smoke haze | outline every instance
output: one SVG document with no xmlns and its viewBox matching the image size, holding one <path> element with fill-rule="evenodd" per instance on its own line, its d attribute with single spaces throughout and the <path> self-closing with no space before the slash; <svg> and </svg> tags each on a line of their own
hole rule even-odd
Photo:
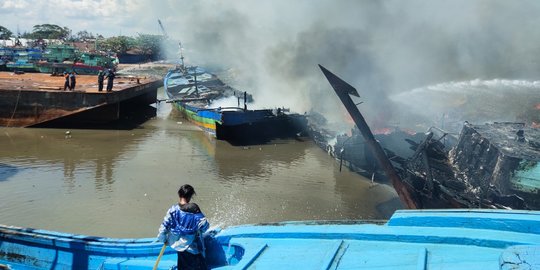
<svg viewBox="0 0 540 270">
<path fill-rule="evenodd" d="M 507 1 L 343 1 L 236 1 L 232 2 L 202 1 L 178 6 L 178 15 L 174 34 L 183 41 L 190 62 L 218 69 L 233 69 L 235 77 L 233 83 L 235 87 L 253 93 L 258 107 L 286 106 L 299 113 L 313 109 L 322 113 L 331 120 L 342 122 L 345 114 L 331 88 L 318 69 L 317 64 L 322 64 L 357 88 L 363 102 L 360 109 L 372 123 L 381 117 L 392 123 L 403 123 L 420 119 L 433 121 L 445 113 L 445 107 L 435 108 L 431 105 L 455 99 L 460 95 L 430 96 L 432 100 L 398 94 L 418 88 L 454 81 L 505 79 L 537 80 L 540 67 L 537 45 L 540 39 L 539 20 L 540 3 L 532 1 L 511 2 Z M 412 103 L 416 113 L 411 113 L 407 105 L 394 104 L 391 100 Z M 470 92 L 479 88 L 471 87 Z M 429 112 L 422 107 L 430 107 Z"/>
<path fill-rule="evenodd" d="M 405 95 L 413 89 L 428 90 L 430 85 L 451 86 L 451 82 L 488 81 L 496 79 L 520 80 L 526 82 L 538 80 L 540 68 L 539 42 L 540 38 L 540 2 L 533 0 L 516 1 L 496 0 L 457 0 L 453 1 L 431 0 L 387 1 L 329 0 L 266 1 L 170 0 L 99 1 L 79 0 L 71 3 L 83 3 L 100 11 L 101 19 L 92 18 L 99 29 L 87 29 L 94 32 L 122 27 L 141 33 L 158 32 L 157 19 L 161 19 L 170 37 L 183 41 L 187 62 L 216 71 L 227 71 L 234 87 L 253 94 L 257 107 L 289 107 L 294 111 L 302 113 L 313 109 L 322 113 L 331 121 L 342 122 L 346 114 L 339 101 L 317 66 L 321 64 L 356 87 L 361 96 L 361 110 L 371 124 L 381 118 L 390 123 L 404 123 L 419 121 L 434 121 L 446 113 L 444 108 L 434 108 L 431 103 L 457 102 L 452 90 L 443 96 Z M 5 0 L 1 14 L 8 15 L 8 8 L 28 2 Z M 117 17 L 111 18 L 106 7 L 117 7 Z M 38 0 L 38 6 L 51 5 L 46 1 Z M 473 87 L 457 91 L 477 91 Z M 56 18 L 50 14 L 44 14 L 45 18 Z M 58 18 L 69 19 L 77 15 L 72 15 Z M 410 110 L 411 101 L 415 112 Z M 397 106 L 393 101 L 402 101 Z M 510 90 L 509 98 L 515 93 Z"/>
</svg>

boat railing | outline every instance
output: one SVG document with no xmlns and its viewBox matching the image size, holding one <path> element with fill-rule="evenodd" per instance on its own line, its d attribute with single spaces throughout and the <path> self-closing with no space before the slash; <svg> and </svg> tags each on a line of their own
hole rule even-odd
<svg viewBox="0 0 540 270">
<path fill-rule="evenodd" d="M 238 107 L 219 107 L 217 108 L 204 108 L 197 111 L 242 111 L 245 109 Z"/>
</svg>

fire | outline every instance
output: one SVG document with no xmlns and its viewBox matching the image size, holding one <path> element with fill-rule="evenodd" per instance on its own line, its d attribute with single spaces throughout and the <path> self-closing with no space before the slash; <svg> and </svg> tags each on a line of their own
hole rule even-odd
<svg viewBox="0 0 540 270">
<path fill-rule="evenodd" d="M 388 135 L 392 133 L 395 130 L 392 128 L 377 128 L 379 129 L 374 129 L 373 132 L 374 135 L 380 134 L 384 135 Z"/>
<path fill-rule="evenodd" d="M 350 115 L 351 114 L 346 113 L 344 114 L 345 118 L 345 122 L 349 123 L 350 124 L 355 124 L 354 120 L 353 119 Z"/>
</svg>

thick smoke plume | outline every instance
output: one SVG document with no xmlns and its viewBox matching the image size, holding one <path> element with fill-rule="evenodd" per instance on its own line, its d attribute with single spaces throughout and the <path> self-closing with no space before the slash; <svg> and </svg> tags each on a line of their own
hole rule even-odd
<svg viewBox="0 0 540 270">
<path fill-rule="evenodd" d="M 502 79 L 529 81 L 538 80 L 540 72 L 540 55 L 537 50 L 540 39 L 540 16 L 540 2 L 536 1 L 468 0 L 446 1 L 359 1 L 353 0 L 325 1 L 319 0 L 281 1 L 203 1 L 173 1 L 164 8 L 177 11 L 175 17 L 166 17 L 165 24 L 175 26 L 168 29 L 169 34 L 183 42 L 188 62 L 216 70 L 226 71 L 233 78 L 229 81 L 237 88 L 252 93 L 258 107 L 290 107 L 292 111 L 301 112 L 313 110 L 320 112 L 332 121 L 343 122 L 347 115 L 316 64 L 322 64 L 356 87 L 361 96 L 360 109 L 371 123 L 382 122 L 403 125 L 420 121 L 435 121 L 446 113 L 444 108 L 432 108 L 434 104 L 458 101 L 460 94 L 445 91 L 445 97 L 433 95 L 429 99 L 401 94 L 416 89 L 430 90 L 429 85 L 443 86 L 447 82 Z M 478 91 L 478 87 L 465 88 L 463 91 Z M 393 101 L 405 101 L 405 105 L 396 105 Z M 495 116 L 481 119 L 498 121 Z M 429 113 L 422 108 L 430 106 Z"/>
</svg>

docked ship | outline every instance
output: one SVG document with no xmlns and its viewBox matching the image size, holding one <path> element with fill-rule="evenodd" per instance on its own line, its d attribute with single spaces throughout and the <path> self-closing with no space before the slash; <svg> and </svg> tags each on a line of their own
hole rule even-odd
<svg viewBox="0 0 540 270">
<path fill-rule="evenodd" d="M 37 63 L 37 67 L 41 73 L 57 74 L 74 71 L 78 74 L 83 75 L 96 75 L 101 70 L 115 67 L 115 59 L 106 55 L 95 53 L 86 52 L 82 53 L 78 52 L 73 46 L 61 44 L 62 45 L 49 45 L 43 55 L 44 60 Z"/>
<path fill-rule="evenodd" d="M 156 102 L 158 89 L 162 83 L 161 78 L 149 77 L 135 79 L 130 77 L 116 77 L 113 92 L 98 92 L 95 76 L 81 75 L 77 76 L 77 88 L 73 91 L 61 91 L 64 84 L 64 78 L 59 76 L 52 76 L 41 73 L 14 75 L 8 72 L 0 72 L 0 127 L 37 127 L 60 128 L 105 128 L 110 127 L 130 129 L 135 127 L 141 122 L 155 115 L 155 108 L 149 105 Z"/>
<path fill-rule="evenodd" d="M 247 105 L 252 97 L 245 92 L 239 92 L 221 81 L 215 74 L 208 73 L 202 67 L 188 67 L 181 65 L 167 73 L 164 79 L 164 88 L 169 102 L 173 103 L 183 116 L 217 139 L 226 140 L 234 144 L 248 144 L 263 143 L 276 138 L 291 138 L 303 133 L 306 126 L 306 120 L 304 115 L 290 113 L 281 108 L 275 109 L 248 109 Z M 212 101 L 232 97 L 237 97 L 237 106 L 227 107 L 211 107 Z"/>
<path fill-rule="evenodd" d="M 6 57 L 7 60 L 6 65 L 6 69 L 12 71 L 34 72 L 38 72 L 37 66 L 36 64 L 38 60 L 42 57 L 42 53 L 40 49 L 36 48 L 10 48 L 4 50 L 3 55 L 11 53 L 11 57 Z"/>
</svg>

